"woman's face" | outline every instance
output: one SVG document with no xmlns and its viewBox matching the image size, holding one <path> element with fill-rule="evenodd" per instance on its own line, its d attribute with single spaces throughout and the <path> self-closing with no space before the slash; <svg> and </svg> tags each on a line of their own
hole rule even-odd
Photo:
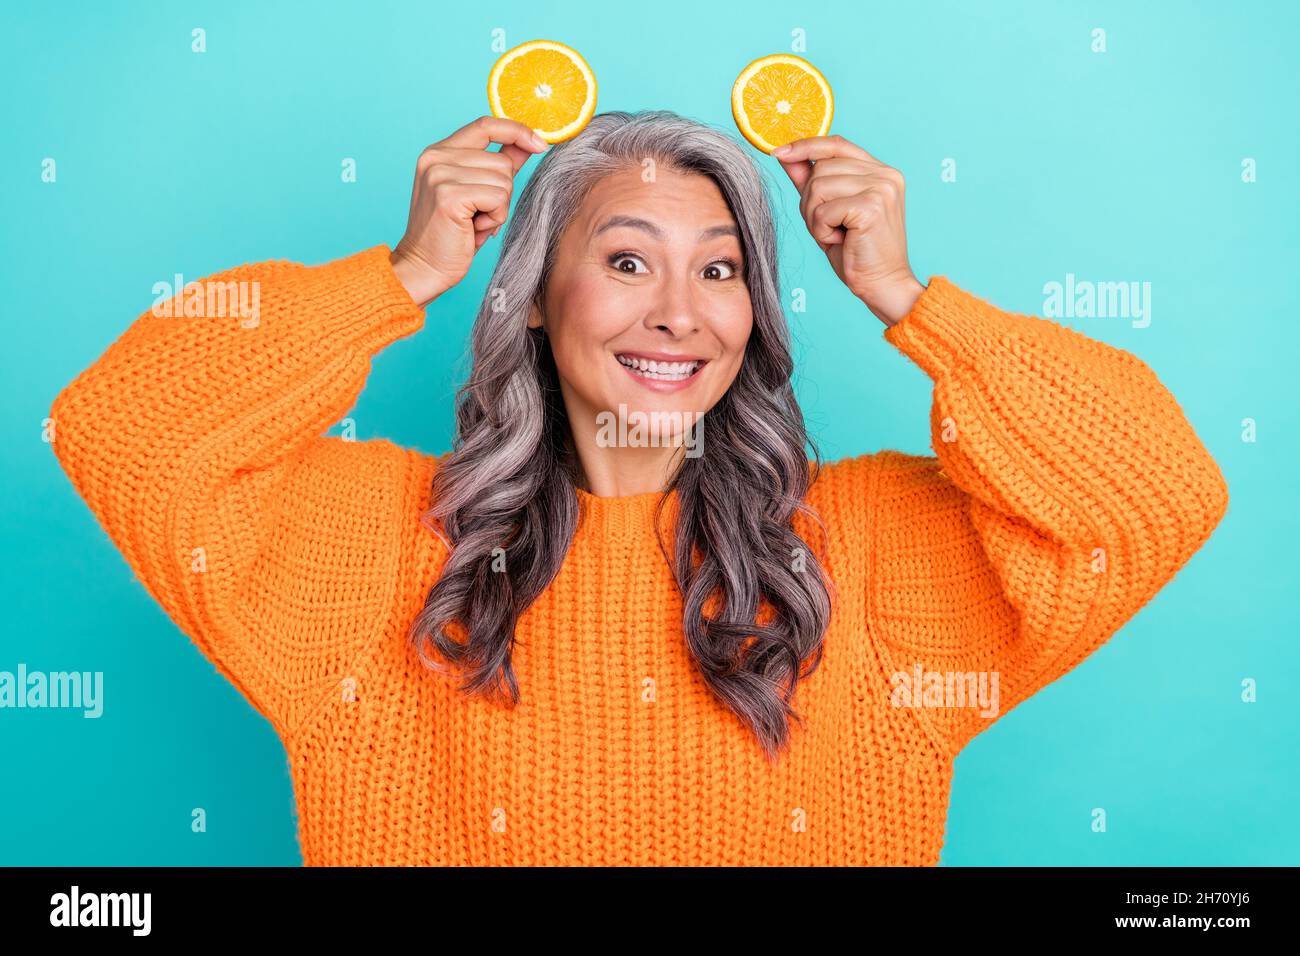
<svg viewBox="0 0 1300 956">
<path fill-rule="evenodd" d="M 737 225 L 717 185 L 707 176 L 659 167 L 652 182 L 643 181 L 639 165 L 603 178 L 592 189 L 560 240 L 540 311 L 534 306 L 528 325 L 545 327 L 558 369 L 563 396 L 573 429 L 596 428 L 601 412 L 664 412 L 663 423 L 683 418 L 688 426 L 720 400 L 738 373 L 752 326 L 752 312 Z"/>
</svg>

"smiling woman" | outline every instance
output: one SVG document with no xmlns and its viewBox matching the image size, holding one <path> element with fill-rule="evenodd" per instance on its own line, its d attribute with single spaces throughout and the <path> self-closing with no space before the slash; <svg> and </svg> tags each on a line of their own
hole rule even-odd
<svg viewBox="0 0 1300 956">
<path fill-rule="evenodd" d="M 602 113 L 573 141 L 554 148 L 534 172 L 518 203 L 473 333 L 473 370 L 459 398 L 457 446 L 439 467 L 430 517 L 445 529 L 454 551 L 415 625 L 443 657 L 467 668 L 475 690 L 502 682 L 517 696 L 508 647 L 518 620 L 560 573 L 578 530 L 579 500 L 621 499 L 667 491 L 681 509 L 672 568 L 686 607 L 683 636 L 704 680 L 773 753 L 788 735 L 789 699 L 801 664 L 814 663 L 829 616 L 829 594 L 815 551 L 790 523 L 804 507 L 809 478 L 808 441 L 791 385 L 792 364 L 787 325 L 779 305 L 773 220 L 760 172 L 735 141 L 708 127 L 659 110 L 644 114 Z M 709 437 L 696 457 L 687 456 L 684 441 L 609 445 L 597 441 L 599 416 L 624 407 L 632 413 L 705 423 Z M 508 540 L 505 572 L 483 577 L 483 559 Z M 449 257 L 435 245 L 422 258 L 437 263 Z M 756 627 L 759 608 L 776 613 Z"/>
<path fill-rule="evenodd" d="M 544 295 L 544 308 L 533 307 L 528 326 L 545 329 L 560 373 L 561 386 L 571 421 L 589 421 L 597 411 L 627 402 L 654 410 L 703 413 L 714 406 L 736 376 L 753 323 L 738 230 L 717 184 L 706 175 L 650 166 L 650 179 L 640 164 L 602 178 L 592 189 L 559 244 L 552 276 Z M 670 461 L 638 461 L 623 452 L 606 456 L 603 463 L 588 455 L 587 480 L 602 495 L 663 489 L 674 469 Z M 611 367 L 611 359 L 629 370 L 624 375 Z M 608 212 L 613 209 L 641 211 L 642 215 Z M 653 220 L 664 216 L 664 227 Z"/>
<path fill-rule="evenodd" d="M 471 334 L 473 368 L 457 399 L 454 448 L 437 459 L 379 440 L 359 443 L 321 435 L 355 403 L 377 351 L 424 326 L 426 306 L 465 276 L 476 252 L 509 215 L 514 174 L 543 146 L 518 122 L 482 117 L 421 153 L 404 238 L 313 267 L 280 260 L 244 265 L 211 278 L 260 284 L 263 317 L 143 315 L 55 400 L 51 415 L 57 458 L 151 595 L 276 728 L 290 755 L 306 864 L 567 865 L 934 865 L 940 858 L 953 758 L 975 735 L 1099 648 L 1183 566 L 1210 535 L 1228 507 L 1225 482 L 1171 394 L 1142 360 L 1045 319 L 1003 311 L 937 275 L 922 287 L 907 263 L 901 175 L 841 137 L 811 137 L 775 154 L 800 197 L 800 214 L 834 272 L 887 328 L 883 337 L 933 378 L 932 457 L 886 450 L 821 465 L 794 396 L 789 332 L 780 304 L 774 224 L 762 175 L 743 147 L 714 129 L 665 111 L 602 114 L 543 158 L 522 192 Z M 685 442 L 604 441 L 610 414 L 626 410 L 708 429 L 694 456 Z M 996 705 L 950 692 L 963 687 L 996 687 Z"/>
</svg>

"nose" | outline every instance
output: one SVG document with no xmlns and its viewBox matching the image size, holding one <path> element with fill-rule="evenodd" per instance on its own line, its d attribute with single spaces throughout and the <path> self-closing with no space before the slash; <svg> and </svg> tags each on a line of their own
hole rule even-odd
<svg viewBox="0 0 1300 956">
<path fill-rule="evenodd" d="M 699 316 L 699 291 L 693 285 L 689 275 L 673 274 L 660 283 L 655 292 L 656 300 L 645 316 L 643 323 L 647 329 L 670 334 L 673 338 L 683 338 L 698 330 L 701 324 Z"/>
</svg>

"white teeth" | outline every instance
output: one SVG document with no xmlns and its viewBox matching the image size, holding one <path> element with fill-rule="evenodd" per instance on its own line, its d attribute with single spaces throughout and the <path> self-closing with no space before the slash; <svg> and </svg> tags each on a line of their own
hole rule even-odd
<svg viewBox="0 0 1300 956">
<path fill-rule="evenodd" d="M 616 358 L 623 365 L 634 370 L 640 375 L 649 379 L 670 381 L 688 379 L 701 365 L 700 361 L 682 362 L 662 362 L 620 355 Z"/>
</svg>

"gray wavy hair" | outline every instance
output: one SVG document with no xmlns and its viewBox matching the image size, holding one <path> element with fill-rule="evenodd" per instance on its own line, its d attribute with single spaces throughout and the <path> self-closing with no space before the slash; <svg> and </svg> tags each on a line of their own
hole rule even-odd
<svg viewBox="0 0 1300 956">
<path fill-rule="evenodd" d="M 517 201 L 489 287 L 471 332 L 471 373 L 457 394 L 454 446 L 435 474 L 431 507 L 423 520 L 446 540 L 451 554 L 409 633 L 427 667 L 445 670 L 425 653 L 426 642 L 468 674 L 461 692 L 507 693 L 512 704 L 520 699 L 510 654 L 517 620 L 558 574 L 578 527 L 580 503 L 575 490 L 580 473 L 553 358 L 544 331 L 526 327 L 530 306 L 542 296 L 560 238 L 592 186 L 604 176 L 652 158 L 661 166 L 708 176 L 717 184 L 739 227 L 754 321 L 738 377 L 707 415 L 710 437 L 699 457 L 685 457 L 665 490 L 679 493 L 674 556 L 659 542 L 683 597 L 683 631 L 694 665 L 715 694 L 753 732 L 770 761 L 788 744 L 794 687 L 820 665 L 831 595 L 821 564 L 791 523 L 797 511 L 821 521 L 803 500 L 822 463 L 793 393 L 790 336 L 780 301 L 774 222 L 761 170 L 739 143 L 713 128 L 665 110 L 598 113 L 581 133 L 545 152 Z M 504 574 L 490 569 L 497 546 L 511 554 Z M 762 601 L 773 611 L 767 624 L 756 623 Z M 708 618 L 704 612 L 712 597 L 720 611 Z"/>
</svg>

